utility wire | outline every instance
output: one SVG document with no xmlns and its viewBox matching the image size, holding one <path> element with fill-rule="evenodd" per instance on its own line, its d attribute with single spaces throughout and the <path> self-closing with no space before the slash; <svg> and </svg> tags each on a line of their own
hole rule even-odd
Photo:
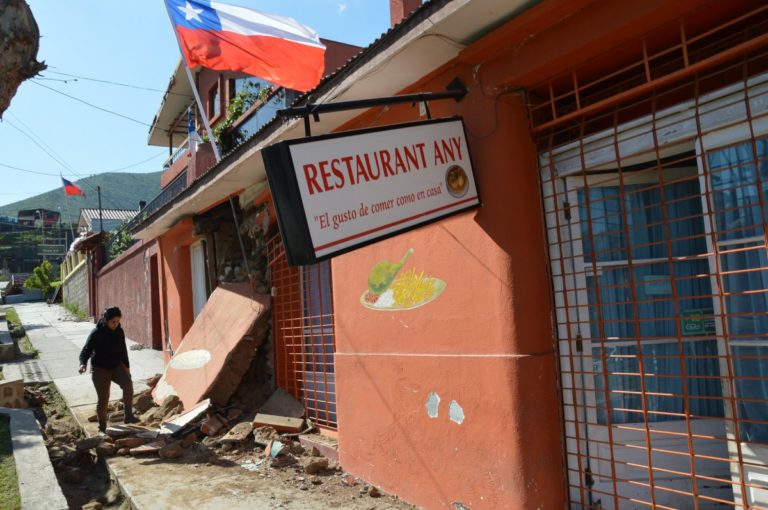
<svg viewBox="0 0 768 510">
<path fill-rule="evenodd" d="M 148 127 L 153 127 L 152 125 L 114 111 L 98 106 L 76 97 L 48 86 L 44 85 L 35 79 L 31 79 L 30 81 L 35 84 L 76 101 L 84 104 L 103 112 L 108 113 L 133 122 Z"/>
<path fill-rule="evenodd" d="M 47 145 L 36 133 L 33 138 L 34 131 L 27 127 L 30 133 L 28 133 L 17 126 L 9 120 L 6 119 L 5 122 L 28 138 L 55 161 L 66 168 L 69 169 L 72 174 L 79 177 L 81 181 L 85 179 L 85 177 L 81 176 L 69 165 L 60 157 L 54 156 L 54 154 L 45 148 L 43 144 Z M 92 185 L 88 183 L 80 182 L 85 187 L 89 187 L 91 191 L 96 191 L 96 188 Z M 110 203 L 113 207 L 118 208 L 115 203 L 103 195 L 104 200 Z M 38 142 L 35 137 L 40 138 L 42 143 Z"/>
<path fill-rule="evenodd" d="M 28 169 L 2 163 L 0 163 L 0 167 L 6 168 L 22 172 L 56 177 L 60 176 L 60 172 L 48 172 Z M 154 155 L 144 160 L 115 169 L 105 170 L 100 173 L 116 173 L 126 169 L 131 168 L 165 155 L 165 151 Z M 73 172 L 66 172 L 70 175 L 74 175 L 80 178 L 84 178 Z M 0 195 L 7 194 L 21 194 L 19 193 L 0 193 Z"/>
<path fill-rule="evenodd" d="M 13 117 L 26 131 L 29 135 L 33 137 L 52 153 L 57 158 L 57 162 L 62 165 L 76 175 L 73 168 L 69 165 L 59 153 L 48 144 L 29 126 L 13 113 L 9 111 L 9 115 Z"/>
<path fill-rule="evenodd" d="M 11 169 L 27 173 L 42 175 L 51 176 L 59 176 L 59 173 L 51 173 L 32 170 L 17 167 L 1 163 L 0 162 L 0 167 L 2 167 Z"/>
<path fill-rule="evenodd" d="M 66 163 L 62 162 L 60 159 L 47 149 L 33 137 L 25 131 L 20 128 L 10 121 L 6 119 L 5 122 L 25 136 L 36 145 L 44 152 L 55 161 L 59 164 L 66 167 Z"/>
<path fill-rule="evenodd" d="M 156 154 L 141 161 L 125 166 L 115 169 L 111 170 L 107 170 L 104 172 L 119 172 L 126 169 L 132 168 L 157 158 L 162 155 L 166 155 L 166 150 Z"/>
<path fill-rule="evenodd" d="M 128 84 L 107 80 L 105 80 L 87 77 L 66 73 L 55 71 L 49 69 L 45 72 L 71 77 L 76 79 L 81 79 L 100 83 L 113 85 L 141 90 L 164 93 L 181 96 L 186 98 L 193 99 L 192 95 L 175 92 Z M 58 80 L 66 82 L 69 80 Z"/>
</svg>

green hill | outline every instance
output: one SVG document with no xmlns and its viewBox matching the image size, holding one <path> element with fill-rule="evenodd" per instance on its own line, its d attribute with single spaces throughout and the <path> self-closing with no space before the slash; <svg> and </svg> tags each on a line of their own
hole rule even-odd
<svg viewBox="0 0 768 510">
<path fill-rule="evenodd" d="M 160 176 L 162 172 L 153 173 L 104 173 L 75 181 L 76 185 L 85 193 L 86 197 L 78 196 L 65 196 L 61 187 L 24 200 L 0 206 L 0 215 L 16 216 L 19 210 L 41 208 L 56 211 L 60 208 L 62 215 L 62 221 L 66 222 L 68 213 L 72 222 L 77 221 L 80 208 L 98 208 L 97 186 L 101 186 L 102 202 L 102 207 L 106 209 L 138 209 L 140 200 L 150 202 L 160 191 Z"/>
</svg>

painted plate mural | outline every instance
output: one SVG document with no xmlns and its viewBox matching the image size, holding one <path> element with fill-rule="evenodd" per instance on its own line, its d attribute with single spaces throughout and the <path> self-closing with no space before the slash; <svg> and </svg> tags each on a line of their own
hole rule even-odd
<svg viewBox="0 0 768 510">
<path fill-rule="evenodd" d="M 442 280 L 411 269 L 401 273 L 402 268 L 413 253 L 413 249 L 409 249 L 399 262 L 382 261 L 378 263 L 371 269 L 368 279 L 368 288 L 360 297 L 360 303 L 366 308 L 379 311 L 400 311 L 418 308 L 436 299 L 446 289 L 446 283 Z"/>
</svg>

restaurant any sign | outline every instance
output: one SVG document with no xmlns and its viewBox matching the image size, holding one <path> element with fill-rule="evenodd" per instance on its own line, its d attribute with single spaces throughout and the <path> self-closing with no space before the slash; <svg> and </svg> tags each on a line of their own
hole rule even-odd
<svg viewBox="0 0 768 510">
<path fill-rule="evenodd" d="M 265 148 L 262 153 L 289 264 L 294 265 L 310 264 L 439 219 L 480 205 L 462 119 L 458 117 L 382 127 L 287 141 Z"/>
</svg>

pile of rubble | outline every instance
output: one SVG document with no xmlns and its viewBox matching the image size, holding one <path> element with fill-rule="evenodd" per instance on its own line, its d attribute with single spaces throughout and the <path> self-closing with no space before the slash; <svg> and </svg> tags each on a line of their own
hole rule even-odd
<svg viewBox="0 0 768 510">
<path fill-rule="evenodd" d="M 125 500 L 119 488 L 113 481 L 94 449 L 80 447 L 84 439 L 83 433 L 52 384 L 48 385 L 27 385 L 24 389 L 24 397 L 29 408 L 33 410 L 39 423 L 52 465 L 70 507 L 96 510 L 102 508 L 120 508 Z"/>
<path fill-rule="evenodd" d="M 141 421 L 135 425 L 117 424 L 123 420 L 122 402 L 111 403 L 110 423 L 105 434 L 77 442 L 77 451 L 93 451 L 101 456 L 138 456 L 155 455 L 167 460 L 182 458 L 188 461 L 230 466 L 238 465 L 247 471 L 256 472 L 268 468 L 281 470 L 289 467 L 296 472 L 292 479 L 302 491 L 324 483 L 323 477 L 338 477 L 340 486 L 353 487 L 361 494 L 376 498 L 382 496 L 380 491 L 343 472 L 337 462 L 328 459 L 314 446 L 303 446 L 301 437 L 311 436 L 316 426 L 309 420 L 303 418 L 304 407 L 282 390 L 278 390 L 258 411 L 278 410 L 289 416 L 261 412 L 255 413 L 232 406 L 224 408 L 215 407 L 208 398 L 186 412 L 176 396 L 168 396 L 160 406 L 155 405 L 150 395 L 152 387 L 157 381 L 157 377 L 147 381 L 149 388 L 134 397 L 134 409 Z M 94 414 L 89 420 L 97 421 Z"/>
</svg>

